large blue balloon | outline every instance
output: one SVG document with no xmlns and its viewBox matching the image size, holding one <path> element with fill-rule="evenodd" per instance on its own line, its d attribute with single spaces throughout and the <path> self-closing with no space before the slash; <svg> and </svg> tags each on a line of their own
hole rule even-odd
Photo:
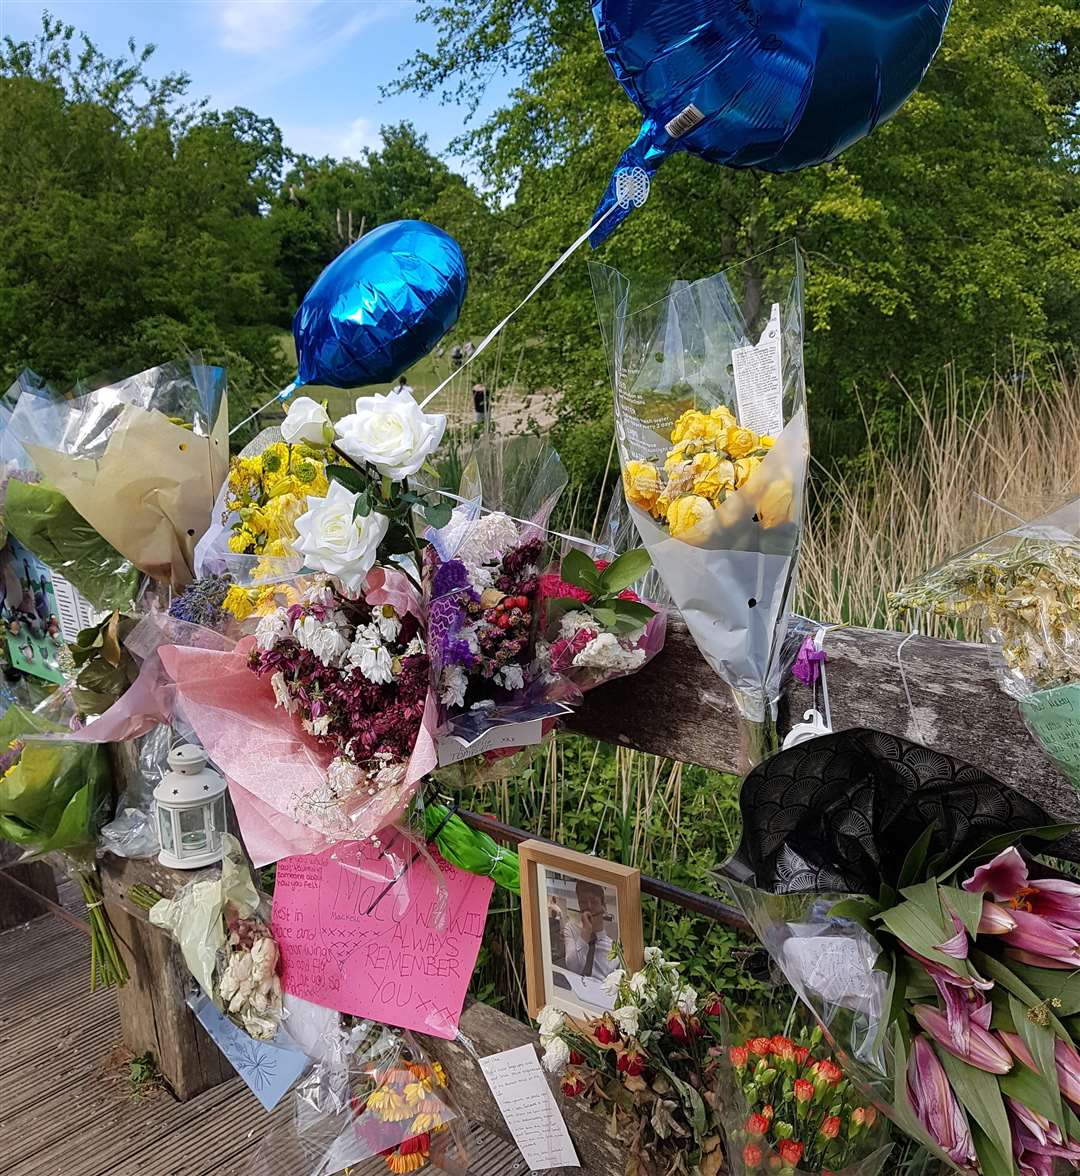
<svg viewBox="0 0 1080 1176">
<path fill-rule="evenodd" d="M 637 139 L 623 155 L 597 212 L 597 218 L 615 203 L 618 172 L 640 167 L 650 178 L 665 157 L 682 149 L 719 164 L 784 172 L 829 161 L 894 114 L 918 86 L 939 46 L 953 0 L 594 0 L 593 12 L 603 48 L 616 77 L 645 118 Z M 592 244 L 599 244 L 630 211 L 620 206 L 593 235 Z"/>
<path fill-rule="evenodd" d="M 345 388 L 390 381 L 426 355 L 457 321 L 467 291 L 467 269 L 458 243 L 441 229 L 417 220 L 390 222 L 361 237 L 327 266 L 309 290 L 294 317 L 293 328 L 298 360 L 297 386 L 319 384 Z"/>
</svg>

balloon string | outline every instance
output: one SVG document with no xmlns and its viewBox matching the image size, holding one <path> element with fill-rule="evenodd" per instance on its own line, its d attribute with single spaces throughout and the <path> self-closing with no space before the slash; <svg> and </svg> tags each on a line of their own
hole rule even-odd
<svg viewBox="0 0 1080 1176">
<path fill-rule="evenodd" d="M 517 306 L 493 328 L 458 369 L 452 373 L 441 383 L 420 403 L 420 407 L 424 408 L 458 375 L 485 350 L 488 346 L 501 332 L 510 321 L 589 238 L 598 227 L 621 206 L 614 202 L 611 207 L 598 219 L 569 247 L 562 254 Z"/>
<path fill-rule="evenodd" d="M 295 380 L 264 404 L 257 408 L 242 421 L 231 429 L 229 433 L 230 437 L 272 405 L 285 400 L 296 390 Z"/>
</svg>

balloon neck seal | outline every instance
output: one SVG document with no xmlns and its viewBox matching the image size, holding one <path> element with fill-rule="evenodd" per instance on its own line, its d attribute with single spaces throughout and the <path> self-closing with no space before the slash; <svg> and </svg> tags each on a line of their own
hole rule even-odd
<svg viewBox="0 0 1080 1176">
<path fill-rule="evenodd" d="M 638 208 L 645 204 L 649 196 L 651 183 L 649 175 L 642 167 L 619 168 L 615 175 L 615 198 L 618 205 L 625 210 L 632 206 Z"/>
<path fill-rule="evenodd" d="M 298 385 L 296 381 L 293 381 L 281 390 L 277 395 L 276 399 L 283 402 L 289 398 L 297 389 Z"/>
</svg>

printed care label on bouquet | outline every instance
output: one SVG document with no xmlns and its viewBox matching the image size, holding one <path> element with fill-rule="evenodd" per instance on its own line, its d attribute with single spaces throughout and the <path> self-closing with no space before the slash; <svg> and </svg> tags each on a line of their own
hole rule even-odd
<svg viewBox="0 0 1080 1176">
<path fill-rule="evenodd" d="M 777 436 L 783 429 L 782 331 L 779 304 L 774 303 L 769 321 L 757 345 L 733 349 L 731 353 L 737 400 L 737 413 L 739 425 L 756 433 Z"/>
<path fill-rule="evenodd" d="M 533 746 L 543 739 L 545 722 L 573 712 L 572 708 L 563 704 L 554 703 L 518 707 L 501 711 L 494 716 L 484 711 L 469 712 L 455 718 L 449 732 L 438 737 L 436 742 L 438 765 L 442 767 L 495 750 Z"/>
<path fill-rule="evenodd" d="M 203 1028 L 266 1110 L 271 1111 L 310 1064 L 307 1054 L 281 1037 L 273 1042 L 254 1040 L 216 1007 L 203 993 L 190 997 L 188 1003 Z"/>
<path fill-rule="evenodd" d="M 369 841 L 343 843 L 325 854 L 284 858 L 278 863 L 271 924 L 281 952 L 283 989 L 288 993 L 324 1007 L 448 1039 L 454 1037 L 480 945 L 493 886 L 492 879 L 467 873 L 445 862 L 433 848 L 428 851 L 440 869 L 448 892 L 444 919 L 440 921 L 438 879 L 422 855 L 413 860 L 413 843 L 398 837 L 389 855 Z"/>
<path fill-rule="evenodd" d="M 1021 714 L 1031 731 L 1040 741 L 1047 752 L 1074 782 L 1080 781 L 1080 684 L 1070 684 L 1037 692 L 1020 702 Z"/>
<path fill-rule="evenodd" d="M 579 1167 L 580 1163 L 562 1115 L 547 1082 L 533 1045 L 528 1044 L 480 1059 L 481 1069 L 509 1130 L 531 1171 L 540 1171 L 561 1166 Z"/>
</svg>

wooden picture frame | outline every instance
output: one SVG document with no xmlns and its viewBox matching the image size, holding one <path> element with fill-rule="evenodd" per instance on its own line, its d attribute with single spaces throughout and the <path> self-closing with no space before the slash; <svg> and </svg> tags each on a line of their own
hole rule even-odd
<svg viewBox="0 0 1080 1176">
<path fill-rule="evenodd" d="M 612 1007 L 613 999 L 601 993 L 601 979 L 620 964 L 608 959 L 612 942 L 619 942 L 627 971 L 636 972 L 645 966 L 639 870 L 537 840 L 528 840 L 518 846 L 520 869 L 528 1011 L 534 1020 L 543 1006 L 551 1004 L 578 1020 L 599 1015 Z"/>
</svg>

